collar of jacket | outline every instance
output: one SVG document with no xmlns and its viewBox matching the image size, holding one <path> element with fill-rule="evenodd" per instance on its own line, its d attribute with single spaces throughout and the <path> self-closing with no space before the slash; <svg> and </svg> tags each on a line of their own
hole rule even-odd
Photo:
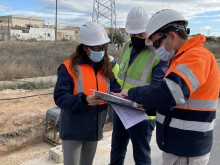
<svg viewBox="0 0 220 165">
<path fill-rule="evenodd" d="M 184 52 L 185 52 L 191 48 L 195 46 L 203 46 L 205 44 L 206 38 L 204 35 L 197 35 L 193 37 L 184 43 L 181 47 L 177 52 L 175 55 L 176 56 L 180 55 Z"/>
</svg>

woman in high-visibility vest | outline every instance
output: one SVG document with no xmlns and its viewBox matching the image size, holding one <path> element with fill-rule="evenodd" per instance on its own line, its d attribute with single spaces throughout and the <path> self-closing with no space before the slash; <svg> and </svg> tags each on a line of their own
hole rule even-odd
<svg viewBox="0 0 220 165">
<path fill-rule="evenodd" d="M 96 90 L 107 93 L 111 91 L 115 92 L 120 90 L 120 86 L 114 77 L 107 53 L 107 48 L 109 40 L 104 28 L 100 24 L 93 22 L 86 22 L 80 29 L 79 35 L 81 44 L 78 45 L 75 52 L 66 60 L 61 65 L 58 70 L 58 77 L 54 92 L 54 99 L 57 106 L 61 108 L 60 123 L 60 138 L 62 139 L 62 143 L 64 158 L 64 165 L 92 165 L 96 150 L 98 140 L 102 139 L 103 135 L 103 127 L 106 119 L 107 111 L 107 103 L 101 101 L 93 95 L 93 90 Z"/>
<path fill-rule="evenodd" d="M 163 165 L 175 165 L 179 164 L 194 165 L 207 165 L 209 160 L 213 139 L 213 130 L 216 114 L 218 98 L 220 86 L 220 76 L 218 66 L 214 56 L 211 52 L 204 47 L 205 40 L 205 36 L 201 35 L 197 35 L 189 39 L 188 38 L 189 29 L 187 27 L 188 21 L 177 11 L 169 9 L 165 9 L 158 12 L 152 16 L 147 25 L 147 31 L 155 49 L 155 53 L 163 60 L 167 61 L 171 60 L 170 65 L 167 71 L 164 79 L 158 86 L 148 85 L 141 87 L 133 88 L 129 90 L 124 90 L 120 93 L 126 96 L 147 108 L 152 107 L 157 108 L 156 129 L 157 143 L 159 147 L 163 152 Z"/>
</svg>

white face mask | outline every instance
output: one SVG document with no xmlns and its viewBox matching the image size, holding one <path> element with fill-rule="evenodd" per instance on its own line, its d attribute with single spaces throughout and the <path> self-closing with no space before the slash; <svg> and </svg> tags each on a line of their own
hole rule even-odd
<svg viewBox="0 0 220 165">
<path fill-rule="evenodd" d="M 173 57 L 175 54 L 175 50 L 173 50 L 169 52 L 166 50 L 164 45 L 159 48 L 155 50 L 155 53 L 158 57 L 159 56 L 160 59 L 164 61 L 170 61 Z"/>
<path fill-rule="evenodd" d="M 106 51 L 91 51 L 89 57 L 93 62 L 99 62 L 103 59 L 105 52 Z"/>
<path fill-rule="evenodd" d="M 160 47 L 154 51 L 157 56 L 159 56 L 160 59 L 164 61 L 169 61 L 173 58 L 175 54 L 175 49 L 174 51 L 172 47 L 172 50 L 169 52 L 167 51 L 165 47 L 165 44 L 167 40 L 167 37 L 163 45 L 163 46 Z"/>
</svg>

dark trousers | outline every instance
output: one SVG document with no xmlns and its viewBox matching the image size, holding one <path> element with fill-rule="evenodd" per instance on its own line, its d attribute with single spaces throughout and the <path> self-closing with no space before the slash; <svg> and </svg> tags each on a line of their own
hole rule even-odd
<svg viewBox="0 0 220 165">
<path fill-rule="evenodd" d="M 110 165 L 123 165 L 127 149 L 128 141 L 129 143 L 129 138 L 131 139 L 133 150 L 133 155 L 135 163 L 135 165 L 151 165 L 151 160 L 150 153 L 151 149 L 149 144 L 152 136 L 152 131 L 154 130 L 155 126 L 155 120 L 145 120 L 135 125 L 127 130 L 124 127 L 118 116 L 114 111 L 113 113 L 113 130 L 112 135 L 111 150 L 110 161 Z"/>
<path fill-rule="evenodd" d="M 110 106 L 112 105 L 108 105 L 108 109 L 107 107 L 108 112 L 107 116 L 106 123 L 112 123 L 113 121 L 113 108 Z"/>
</svg>

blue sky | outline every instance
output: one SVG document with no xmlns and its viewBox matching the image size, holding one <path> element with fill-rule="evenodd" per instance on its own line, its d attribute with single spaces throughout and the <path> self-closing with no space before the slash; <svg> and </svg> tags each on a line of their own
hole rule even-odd
<svg viewBox="0 0 220 165">
<path fill-rule="evenodd" d="M 220 36 L 220 0 L 115 0 L 116 6 L 116 17 L 117 21 L 116 23 L 117 27 L 124 27 L 127 14 L 132 7 L 137 6 L 141 6 L 145 7 L 150 15 L 162 9 L 169 8 L 177 10 L 181 12 L 189 21 L 189 26 L 191 30 L 191 34 L 200 33 L 206 35 L 211 35 Z M 55 0 L 0 0 L 0 15 L 6 15 L 21 14 L 27 16 L 36 16 L 41 17 L 45 20 L 45 24 L 54 24 L 55 20 Z M 58 0 L 58 25 L 75 26 L 81 26 L 83 23 L 92 19 L 93 4 L 93 0 Z"/>
</svg>

